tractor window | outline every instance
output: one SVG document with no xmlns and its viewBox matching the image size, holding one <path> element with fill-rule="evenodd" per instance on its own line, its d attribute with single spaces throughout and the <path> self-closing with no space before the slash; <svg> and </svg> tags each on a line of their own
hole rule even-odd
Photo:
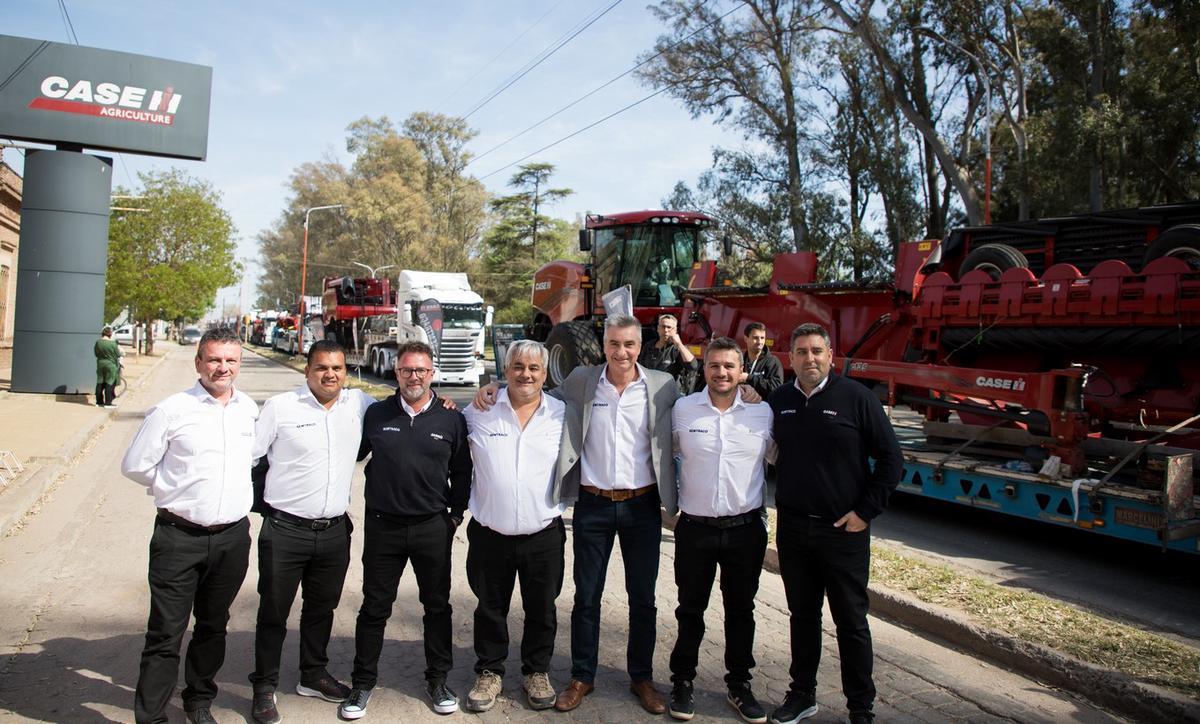
<svg viewBox="0 0 1200 724">
<path fill-rule="evenodd" d="M 660 307 L 680 306 L 682 302 L 679 292 L 688 285 L 692 264 L 698 260 L 698 233 L 697 229 L 663 224 L 646 224 L 596 229 L 594 248 L 594 273 L 598 296 L 626 284 L 633 290 L 635 306 Z"/>
</svg>

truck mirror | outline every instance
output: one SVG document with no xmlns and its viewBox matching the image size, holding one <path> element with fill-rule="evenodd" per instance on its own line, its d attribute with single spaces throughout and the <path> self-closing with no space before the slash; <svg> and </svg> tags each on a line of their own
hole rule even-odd
<svg viewBox="0 0 1200 724">
<path fill-rule="evenodd" d="M 733 251 L 733 243 L 731 238 L 727 233 L 721 240 L 723 254 L 727 257 L 732 255 Z"/>
<path fill-rule="evenodd" d="M 593 239 L 594 231 L 590 229 L 579 229 L 579 248 L 581 252 L 587 252 L 591 251 L 593 244 Z"/>
</svg>

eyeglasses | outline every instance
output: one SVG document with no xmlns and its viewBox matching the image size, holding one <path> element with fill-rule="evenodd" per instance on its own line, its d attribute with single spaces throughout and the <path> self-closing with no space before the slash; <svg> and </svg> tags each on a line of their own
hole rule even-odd
<svg viewBox="0 0 1200 724">
<path fill-rule="evenodd" d="M 428 376 L 433 371 L 428 368 L 419 368 L 401 367 L 396 369 L 401 377 L 411 377 L 415 376 L 421 378 Z"/>
</svg>

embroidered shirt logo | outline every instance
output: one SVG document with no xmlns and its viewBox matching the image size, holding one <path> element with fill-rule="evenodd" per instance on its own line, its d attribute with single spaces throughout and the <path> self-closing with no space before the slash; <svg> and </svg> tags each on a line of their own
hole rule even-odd
<svg viewBox="0 0 1200 724">
<path fill-rule="evenodd" d="M 794 414 L 796 413 L 796 409 L 787 409 L 780 411 L 780 415 Z"/>
<path fill-rule="evenodd" d="M 439 433 L 431 432 L 430 437 L 437 440 L 445 440 L 445 437 Z"/>
<path fill-rule="evenodd" d="M 697 433 L 706 434 L 710 432 L 710 430 L 703 428 L 689 428 L 688 432 L 693 433 Z"/>
<path fill-rule="evenodd" d="M 822 413 L 829 416 L 837 416 L 837 411 L 828 409 L 824 409 L 823 408 Z"/>
<path fill-rule="evenodd" d="M 382 431 L 395 432 L 401 432 L 401 428 L 393 426 L 385 426 L 381 428 Z"/>
</svg>

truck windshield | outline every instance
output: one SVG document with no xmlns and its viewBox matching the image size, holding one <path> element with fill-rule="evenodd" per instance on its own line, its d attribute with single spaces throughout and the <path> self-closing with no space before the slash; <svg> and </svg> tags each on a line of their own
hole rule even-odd
<svg viewBox="0 0 1200 724">
<path fill-rule="evenodd" d="M 698 228 L 663 224 L 641 224 L 597 229 L 595 235 L 595 275 L 601 294 L 627 284 L 633 289 L 635 306 L 662 307 L 678 306 L 682 304 L 681 291 L 687 287 L 693 263 L 699 260 L 700 232 Z"/>
<path fill-rule="evenodd" d="M 484 321 L 484 312 L 481 305 L 475 304 L 462 304 L 442 303 L 443 319 L 443 328 L 450 329 L 481 329 Z"/>
</svg>

